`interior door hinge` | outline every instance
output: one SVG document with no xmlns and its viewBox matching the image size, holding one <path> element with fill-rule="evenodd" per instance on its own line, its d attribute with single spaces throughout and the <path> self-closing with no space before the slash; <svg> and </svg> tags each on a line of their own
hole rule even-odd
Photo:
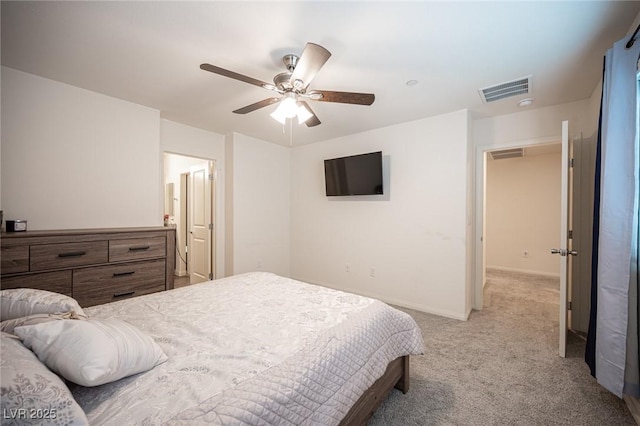
<svg viewBox="0 0 640 426">
<path fill-rule="evenodd" d="M 568 230 L 567 238 L 569 239 L 573 239 L 573 232 L 572 230 Z"/>
<path fill-rule="evenodd" d="M 211 222 L 208 226 L 209 231 L 210 230 L 213 230 L 213 225 Z"/>
<path fill-rule="evenodd" d="M 214 174 L 209 174 L 208 177 L 209 180 L 212 181 L 214 180 Z"/>
<path fill-rule="evenodd" d="M 573 302 L 569 301 L 567 303 L 567 310 L 572 310 L 572 303 Z"/>
<path fill-rule="evenodd" d="M 570 161 L 570 167 L 573 168 L 574 166 L 574 158 L 571 158 Z"/>
<path fill-rule="evenodd" d="M 209 280 L 212 280 L 213 278 L 213 274 L 211 273 L 208 274 Z"/>
</svg>

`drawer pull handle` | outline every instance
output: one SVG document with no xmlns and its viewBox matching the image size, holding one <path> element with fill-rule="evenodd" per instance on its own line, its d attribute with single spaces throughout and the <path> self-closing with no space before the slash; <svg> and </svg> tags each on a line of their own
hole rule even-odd
<svg viewBox="0 0 640 426">
<path fill-rule="evenodd" d="M 134 274 L 136 272 L 134 271 L 127 271 L 129 272 L 113 273 L 113 277 L 119 277 L 130 276 Z"/>
<path fill-rule="evenodd" d="M 86 255 L 86 251 L 75 251 L 77 252 L 73 252 L 59 253 L 58 256 L 59 258 L 76 257 L 78 257 Z"/>
<path fill-rule="evenodd" d="M 147 250 L 151 247 L 147 245 L 148 246 L 141 246 L 133 247 L 129 247 L 129 251 L 142 251 Z"/>
<path fill-rule="evenodd" d="M 128 291 L 130 292 L 117 293 L 112 296 L 115 298 L 123 297 L 127 296 L 130 296 L 135 294 L 135 291 Z"/>
</svg>

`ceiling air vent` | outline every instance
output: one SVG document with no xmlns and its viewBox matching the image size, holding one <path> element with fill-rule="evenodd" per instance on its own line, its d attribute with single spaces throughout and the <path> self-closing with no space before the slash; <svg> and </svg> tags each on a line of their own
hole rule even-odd
<svg viewBox="0 0 640 426">
<path fill-rule="evenodd" d="M 512 158 L 518 158 L 524 156 L 524 148 L 516 148 L 514 149 L 509 149 L 497 151 L 491 151 L 490 154 L 493 160 Z"/>
<path fill-rule="evenodd" d="M 531 93 L 531 75 L 530 75 L 523 78 L 480 89 L 479 90 L 480 95 L 484 103 L 488 103 L 509 97 Z"/>
</svg>

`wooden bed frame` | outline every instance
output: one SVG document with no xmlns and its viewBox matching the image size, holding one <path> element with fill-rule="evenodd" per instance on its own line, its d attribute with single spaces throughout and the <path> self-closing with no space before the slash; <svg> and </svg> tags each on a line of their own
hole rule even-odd
<svg viewBox="0 0 640 426">
<path fill-rule="evenodd" d="M 341 422 L 339 426 L 365 425 L 379 406 L 386 398 L 390 392 L 394 387 L 400 390 L 405 394 L 408 392 L 410 383 L 409 372 L 409 356 L 407 355 L 398 358 L 389 363 L 385 372 L 359 399 L 354 405 Z"/>
</svg>

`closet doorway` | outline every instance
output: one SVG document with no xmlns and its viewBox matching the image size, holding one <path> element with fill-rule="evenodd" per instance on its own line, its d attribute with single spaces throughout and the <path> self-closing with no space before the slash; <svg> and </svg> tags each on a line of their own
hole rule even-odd
<svg viewBox="0 0 640 426">
<path fill-rule="evenodd" d="M 179 278 L 175 281 L 192 284 L 209 280 L 215 278 L 215 164 L 214 160 L 169 153 L 164 153 L 165 208 L 165 219 L 169 225 L 176 228 L 176 274 Z"/>
</svg>

